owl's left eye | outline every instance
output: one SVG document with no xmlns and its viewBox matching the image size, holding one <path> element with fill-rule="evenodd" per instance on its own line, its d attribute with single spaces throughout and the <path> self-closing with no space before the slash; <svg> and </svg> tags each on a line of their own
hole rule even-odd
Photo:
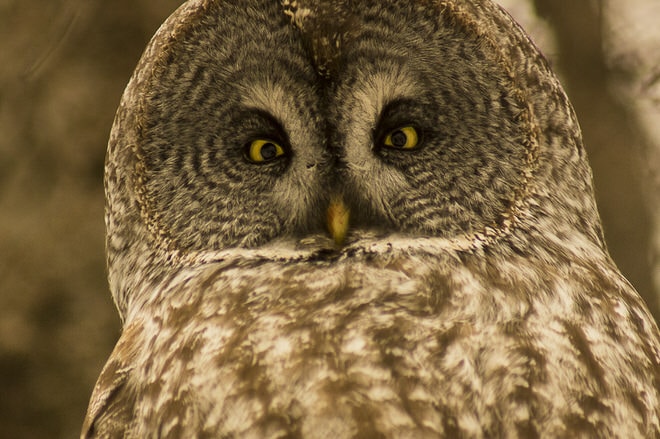
<svg viewBox="0 0 660 439">
<path fill-rule="evenodd" d="M 255 163 L 264 163 L 275 159 L 285 154 L 284 148 L 278 143 L 274 141 L 266 139 L 258 139 L 249 143 L 246 147 L 246 155 L 249 160 Z"/>
<path fill-rule="evenodd" d="M 417 147 L 419 143 L 419 136 L 417 130 L 412 126 L 404 126 L 396 129 L 387 134 L 383 142 L 384 146 L 392 148 L 409 150 Z"/>
</svg>

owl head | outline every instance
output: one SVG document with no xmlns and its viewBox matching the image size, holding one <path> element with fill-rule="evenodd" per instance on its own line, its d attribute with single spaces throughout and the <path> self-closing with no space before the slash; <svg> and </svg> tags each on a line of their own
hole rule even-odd
<svg viewBox="0 0 660 439">
<path fill-rule="evenodd" d="M 190 0 L 177 10 L 153 37 L 125 92 L 112 130 L 106 166 L 107 241 L 111 287 L 121 313 L 147 280 L 160 277 L 167 267 L 190 264 L 228 249 L 256 249 L 276 243 L 282 251 L 296 252 L 304 242 L 314 241 L 320 249 L 339 252 L 365 240 L 434 238 L 467 252 L 475 246 L 517 246 L 516 250 L 533 252 L 526 235 L 578 233 L 602 246 L 600 226 L 593 199 L 590 174 L 574 112 L 546 61 L 507 13 L 488 0 L 410 1 L 245 1 Z"/>
</svg>

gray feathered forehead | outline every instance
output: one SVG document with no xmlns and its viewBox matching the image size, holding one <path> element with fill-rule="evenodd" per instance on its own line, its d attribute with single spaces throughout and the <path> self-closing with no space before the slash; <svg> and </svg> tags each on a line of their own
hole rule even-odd
<svg viewBox="0 0 660 439">
<path fill-rule="evenodd" d="M 350 16 L 351 4 L 347 1 L 299 0 L 282 0 L 281 4 L 285 15 L 290 18 L 292 25 L 299 30 L 305 40 L 316 70 L 324 77 L 330 76 L 341 54 L 343 46 L 349 38 L 352 27 Z"/>
<path fill-rule="evenodd" d="M 291 25 L 299 31 L 305 44 L 315 68 L 321 77 L 328 78 L 337 73 L 342 53 L 353 40 L 358 38 L 362 25 L 356 17 L 356 9 L 365 6 L 354 0 L 279 0 L 283 14 L 289 18 Z M 397 0 L 403 2 L 407 2 L 411 7 L 424 9 L 430 7 L 437 11 L 438 20 L 445 19 L 454 26 L 468 30 L 468 34 L 478 37 L 482 35 L 479 23 L 479 17 L 466 12 L 452 1 Z M 382 5 L 387 3 L 381 0 Z"/>
</svg>

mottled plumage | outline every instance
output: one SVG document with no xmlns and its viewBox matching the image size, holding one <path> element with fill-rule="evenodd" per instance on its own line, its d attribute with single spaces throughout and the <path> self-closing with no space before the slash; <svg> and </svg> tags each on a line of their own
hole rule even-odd
<svg viewBox="0 0 660 439">
<path fill-rule="evenodd" d="M 106 165 L 108 266 L 111 289 L 125 327 L 94 391 L 81 437 L 391 438 L 460 437 L 660 437 L 658 375 L 660 368 L 658 329 L 641 299 L 615 266 L 606 250 L 593 195 L 592 180 L 575 115 L 555 76 L 528 38 L 506 13 L 488 0 L 416 1 L 242 1 L 189 0 L 163 25 L 149 45 L 123 97 L 111 136 Z"/>
</svg>

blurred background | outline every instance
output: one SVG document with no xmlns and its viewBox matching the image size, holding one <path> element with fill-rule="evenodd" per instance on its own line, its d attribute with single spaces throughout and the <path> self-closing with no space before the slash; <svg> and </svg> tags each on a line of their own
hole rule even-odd
<svg viewBox="0 0 660 439">
<path fill-rule="evenodd" d="M 78 435 L 92 387 L 120 332 L 119 321 L 107 287 L 104 258 L 103 193 L 102 181 L 105 146 L 119 98 L 144 47 L 161 22 L 180 4 L 181 0 L 0 0 L 0 436 L 11 438 L 70 438 Z M 656 0 L 577 0 L 562 3 L 554 0 L 503 0 L 499 1 L 526 28 L 557 70 L 578 114 L 594 172 L 598 199 L 610 250 L 618 265 L 646 300 L 656 317 L 660 316 L 660 29 L 660 3 Z"/>
</svg>

